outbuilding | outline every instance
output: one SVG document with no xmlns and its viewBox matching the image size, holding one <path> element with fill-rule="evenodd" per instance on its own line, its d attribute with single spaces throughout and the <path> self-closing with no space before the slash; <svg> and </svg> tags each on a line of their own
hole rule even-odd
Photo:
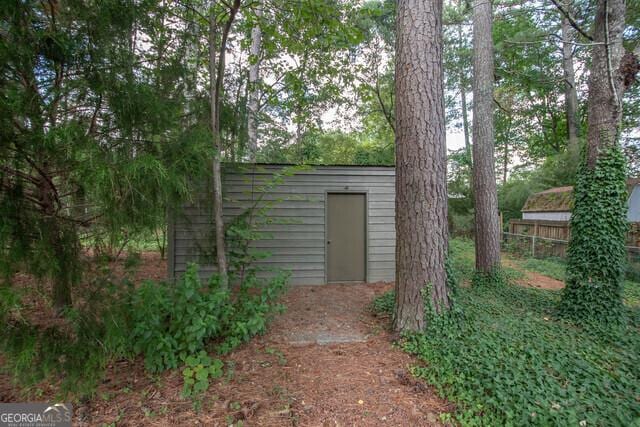
<svg viewBox="0 0 640 427">
<path fill-rule="evenodd" d="M 522 209 L 522 220 L 561 221 L 569 221 L 571 217 L 571 212 L 573 201 L 573 187 L 570 186 L 552 188 L 532 195 L 526 201 Z M 630 223 L 640 222 L 640 179 L 636 178 L 631 178 L 627 180 L 627 188 L 629 196 L 628 204 L 627 219 Z"/>
<path fill-rule="evenodd" d="M 529 196 L 522 209 L 522 219 L 511 219 L 509 223 L 509 230 L 512 235 L 532 235 L 553 240 L 557 243 L 569 240 L 571 212 L 573 205 L 573 186 L 552 188 Z M 631 178 L 627 180 L 628 200 L 627 219 L 630 226 L 627 236 L 627 245 L 634 247 L 640 246 L 640 178 Z M 564 256 L 564 246 L 563 249 L 554 255 Z"/>
<path fill-rule="evenodd" d="M 268 270 L 277 268 L 291 271 L 290 283 L 296 285 L 316 285 L 330 283 L 390 281 L 395 278 L 395 168 L 380 166 L 327 166 L 293 167 L 289 165 L 259 164 L 255 165 L 226 165 L 223 180 L 223 213 L 227 225 L 253 205 L 265 209 L 266 216 L 259 221 L 260 239 L 252 242 L 252 249 L 268 251 L 271 255 L 256 262 L 263 275 L 270 274 Z M 213 225 L 209 192 L 205 188 L 192 201 L 169 218 L 168 259 L 169 277 L 179 277 L 190 262 L 199 263 L 201 276 L 208 277 L 215 271 L 213 248 Z"/>
</svg>

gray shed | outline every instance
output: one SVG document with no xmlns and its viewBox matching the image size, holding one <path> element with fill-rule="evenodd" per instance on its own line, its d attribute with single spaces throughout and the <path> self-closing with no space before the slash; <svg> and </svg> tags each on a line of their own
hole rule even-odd
<svg viewBox="0 0 640 427">
<path fill-rule="evenodd" d="M 279 183 L 265 190 L 264 183 L 272 181 L 274 174 L 280 174 L 288 165 L 226 165 L 223 182 L 224 212 L 226 224 L 258 200 L 269 203 L 269 222 L 260 225 L 260 230 L 265 232 L 265 238 L 252 243 L 254 247 L 270 252 L 271 256 L 257 263 L 259 267 L 276 267 L 291 271 L 291 285 L 314 285 L 337 282 L 370 282 L 395 280 L 395 171 L 394 167 L 368 166 L 313 166 L 282 177 Z M 184 272 L 189 261 L 199 263 L 201 275 L 207 277 L 215 271 L 212 252 L 213 230 L 211 204 L 205 195 L 210 193 L 203 190 L 201 195 L 169 219 L 168 275 L 175 278 Z"/>
</svg>

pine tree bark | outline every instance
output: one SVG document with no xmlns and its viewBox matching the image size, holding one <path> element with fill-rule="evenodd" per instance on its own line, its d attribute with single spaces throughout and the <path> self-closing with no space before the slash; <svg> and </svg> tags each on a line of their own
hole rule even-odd
<svg viewBox="0 0 640 427">
<path fill-rule="evenodd" d="M 476 269 L 481 272 L 489 272 L 500 266 L 500 231 L 497 196 L 495 165 L 493 102 L 494 70 L 494 59 L 492 33 L 492 9 L 491 2 L 487 0 L 474 0 L 473 25 L 473 91 L 474 95 L 473 110 L 473 179 L 475 206 Z"/>
<path fill-rule="evenodd" d="M 563 68 L 565 92 L 565 103 L 568 138 L 568 148 L 576 153 L 579 145 L 579 122 L 577 110 L 578 104 L 573 57 L 573 43 L 575 40 L 575 31 L 571 25 L 567 17 L 561 14 L 561 28 L 562 40 L 563 62 Z M 570 11 L 568 4 L 565 4 L 565 8 Z"/>
<path fill-rule="evenodd" d="M 442 0 L 400 0 L 397 7 L 396 68 L 396 225 L 396 304 L 393 328 L 397 331 L 416 331 L 424 329 L 426 321 L 424 311 L 423 290 L 427 287 L 431 288 L 430 303 L 438 313 L 450 307 L 449 292 L 446 279 L 445 263 L 448 241 L 447 217 L 446 155 L 442 55 L 443 51 L 442 20 Z"/>
<path fill-rule="evenodd" d="M 260 75 L 259 76 L 261 55 L 262 33 L 259 20 L 262 16 L 262 5 L 258 1 L 255 12 L 256 18 L 256 23 L 253 27 L 251 33 L 250 63 L 248 84 L 250 92 L 247 106 L 248 110 L 248 142 L 249 158 L 250 162 L 255 162 L 257 149 L 259 101 L 260 93 L 259 87 Z"/>
</svg>

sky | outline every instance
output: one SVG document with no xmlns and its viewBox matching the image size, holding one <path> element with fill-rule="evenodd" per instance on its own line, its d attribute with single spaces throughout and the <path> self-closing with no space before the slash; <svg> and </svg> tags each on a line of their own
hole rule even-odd
<svg viewBox="0 0 640 427">
<path fill-rule="evenodd" d="M 340 111 L 335 107 L 327 110 L 321 117 L 323 125 L 327 129 L 339 129 L 347 131 L 359 123 L 348 122 L 346 125 L 342 117 L 356 117 L 355 113 L 351 114 Z M 453 151 L 458 150 L 464 147 L 464 132 L 460 129 L 451 129 L 447 128 L 446 139 L 446 143 L 448 151 Z M 471 111 L 468 112 L 471 116 Z"/>
</svg>

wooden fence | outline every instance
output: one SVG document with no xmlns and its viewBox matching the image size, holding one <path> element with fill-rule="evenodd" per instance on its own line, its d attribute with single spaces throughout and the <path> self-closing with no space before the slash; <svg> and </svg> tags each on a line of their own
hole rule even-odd
<svg viewBox="0 0 640 427">
<path fill-rule="evenodd" d="M 509 233 L 519 235 L 526 235 L 561 240 L 569 240 L 570 234 L 569 222 L 565 221 L 535 220 L 512 219 L 509 223 Z M 636 247 L 640 246 L 640 222 L 635 222 L 630 224 L 630 229 L 627 235 L 626 245 Z"/>
</svg>

